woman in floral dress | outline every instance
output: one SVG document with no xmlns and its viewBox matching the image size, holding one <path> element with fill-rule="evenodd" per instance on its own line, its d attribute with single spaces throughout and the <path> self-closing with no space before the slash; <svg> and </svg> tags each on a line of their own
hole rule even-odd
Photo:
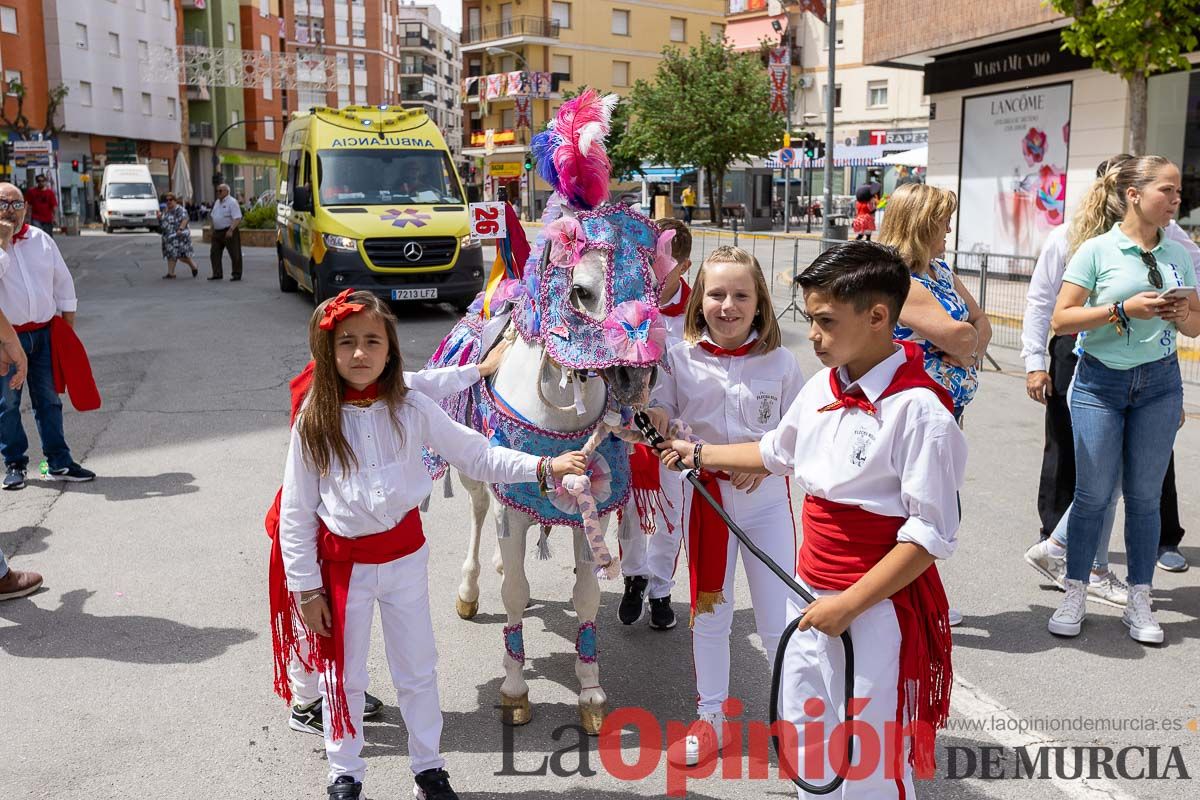
<svg viewBox="0 0 1200 800">
<path fill-rule="evenodd" d="M 173 193 L 167 193 L 166 198 L 166 209 L 162 214 L 160 225 L 163 257 L 167 260 L 167 272 L 162 278 L 167 279 L 175 279 L 176 261 L 181 260 L 190 267 L 194 279 L 198 276 L 198 268 L 193 259 L 193 249 L 189 227 L 189 219 L 186 211 Z"/>
</svg>

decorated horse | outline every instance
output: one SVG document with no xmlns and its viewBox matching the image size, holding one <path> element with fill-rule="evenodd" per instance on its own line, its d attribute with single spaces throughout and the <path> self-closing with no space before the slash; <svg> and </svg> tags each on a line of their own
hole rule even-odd
<svg viewBox="0 0 1200 800">
<path fill-rule="evenodd" d="M 564 104 L 546 130 L 533 139 L 539 174 L 555 189 L 542 220 L 545 224 L 523 264 L 521 242 L 500 242 L 496 268 L 486 290 L 440 345 L 427 367 L 477 362 L 494 344 L 506 338 L 512 344 L 494 378 L 442 403 L 451 417 L 484 433 L 495 444 L 545 456 L 578 449 L 589 453 L 588 470 L 543 494 L 535 484 L 491 485 L 490 492 L 499 501 L 495 519 L 507 624 L 503 627 L 505 677 L 500 688 L 502 717 L 507 724 L 525 724 L 533 717 L 526 682 L 522 618 L 531 594 L 525 564 L 530 528 L 540 525 L 539 556 L 548 559 L 548 537 L 552 525 L 571 528 L 576 571 L 572 600 L 578 618 L 576 675 L 581 685 L 578 700 L 583 728 L 596 735 L 604 718 L 606 697 L 600 685 L 596 617 L 600 601 L 599 579 L 619 575 L 619 560 L 605 544 L 609 516 L 627 502 L 632 484 L 627 440 L 631 411 L 646 404 L 654 372 L 663 357 L 666 332 L 658 314 L 658 284 L 672 266 L 669 231 L 662 235 L 649 219 L 621 205 L 606 205 L 610 166 L 603 144 L 616 96 L 602 98 L 590 90 Z M 489 487 L 460 476 L 472 500 L 473 528 L 456 605 L 466 620 L 478 613 L 479 541 L 490 503 Z M 426 453 L 427 465 L 436 480 L 448 468 L 434 454 Z M 521 233 L 514 214 L 508 222 Z"/>
</svg>

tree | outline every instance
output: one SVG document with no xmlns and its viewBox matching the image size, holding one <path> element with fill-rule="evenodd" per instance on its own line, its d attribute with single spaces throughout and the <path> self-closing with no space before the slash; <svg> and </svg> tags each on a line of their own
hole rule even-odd
<svg viewBox="0 0 1200 800">
<path fill-rule="evenodd" d="M 625 147 L 626 135 L 630 122 L 630 106 L 627 98 L 622 98 L 613 111 L 611 119 L 611 130 L 605 141 L 605 146 L 611 162 L 613 179 L 620 180 L 636 174 L 641 174 L 641 165 L 644 159 L 642 154 Z M 577 90 L 564 92 L 562 99 L 566 101 L 582 93 L 588 87 L 584 86 Z"/>
<path fill-rule="evenodd" d="M 765 155 L 779 146 L 785 126 L 784 115 L 769 112 L 770 90 L 768 77 L 758 53 L 736 54 L 726 43 L 703 37 L 699 46 L 690 48 L 686 54 L 674 48 L 665 48 L 653 84 L 639 79 L 629 97 L 630 126 L 618 148 L 624 156 L 635 154 L 654 162 L 672 165 L 690 164 L 704 169 L 712 220 L 720 227 L 724 177 L 727 168 L 732 162 Z"/>
<path fill-rule="evenodd" d="M 63 128 L 56 120 L 59 107 L 69 91 L 68 87 L 61 84 L 49 91 L 46 102 L 45 125 L 39 130 L 34 130 L 24 110 L 26 87 L 18 80 L 7 81 L 6 94 L 16 97 L 16 107 L 14 116 L 10 119 L 4 109 L 3 98 L 0 98 L 0 121 L 11 130 L 22 140 L 31 140 L 36 133 L 41 133 L 44 139 L 56 137 Z"/>
<path fill-rule="evenodd" d="M 1062 32 L 1063 49 L 1093 60 L 1094 68 L 1119 76 L 1127 82 L 1130 96 L 1130 151 L 1135 154 L 1145 153 L 1147 130 L 1147 77 L 1157 73 L 1191 68 L 1186 54 L 1196 49 L 1200 32 L 1200 16 L 1193 0 L 1045 0 L 1045 4 L 1059 12 L 1074 17 L 1074 22 Z"/>
</svg>

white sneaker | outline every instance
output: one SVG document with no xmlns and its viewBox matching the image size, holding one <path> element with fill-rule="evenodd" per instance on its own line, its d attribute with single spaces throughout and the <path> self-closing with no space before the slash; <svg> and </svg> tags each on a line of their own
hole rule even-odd
<svg viewBox="0 0 1200 800">
<path fill-rule="evenodd" d="M 1047 579 L 1060 589 L 1064 589 L 1064 583 L 1066 572 L 1066 557 L 1054 555 L 1050 550 L 1052 539 L 1047 539 L 1034 544 L 1024 554 L 1025 561 Z"/>
<path fill-rule="evenodd" d="M 1119 579 L 1112 571 L 1108 570 L 1105 574 L 1098 576 L 1094 573 L 1091 574 L 1087 588 L 1087 599 L 1119 607 L 1126 607 L 1129 591 L 1128 585 Z"/>
<path fill-rule="evenodd" d="M 1081 627 L 1086 611 L 1086 590 L 1083 582 L 1078 580 L 1066 579 L 1065 584 L 1066 595 L 1060 606 L 1054 613 L 1048 623 L 1048 631 L 1055 635 L 1069 637 L 1077 636 L 1081 632 Z"/>
<path fill-rule="evenodd" d="M 963 619 L 962 613 L 951 607 L 948 611 L 948 623 L 949 627 L 956 627 L 962 623 Z"/>
<path fill-rule="evenodd" d="M 702 757 L 714 757 L 718 755 L 723 743 L 723 725 L 725 720 L 723 712 L 717 712 L 700 714 L 698 720 L 691 725 L 685 738 L 683 752 L 684 766 L 696 766 Z M 678 764 L 678 748 L 672 761 Z"/>
<path fill-rule="evenodd" d="M 1161 644 L 1164 638 L 1163 630 L 1153 617 L 1150 594 L 1150 586 L 1146 584 L 1132 585 L 1129 597 L 1122 620 L 1129 629 L 1129 634 L 1135 641 L 1151 644 Z"/>
</svg>

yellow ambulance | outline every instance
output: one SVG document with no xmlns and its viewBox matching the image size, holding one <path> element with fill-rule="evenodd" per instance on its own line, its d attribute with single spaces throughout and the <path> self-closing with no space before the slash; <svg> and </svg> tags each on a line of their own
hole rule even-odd
<svg viewBox="0 0 1200 800">
<path fill-rule="evenodd" d="M 465 193 L 442 135 L 423 110 L 386 106 L 350 106 L 340 109 L 320 107 L 293 115 L 282 140 L 277 220 L 278 278 L 283 293 L 305 288 L 318 303 L 344 289 L 369 290 L 385 300 L 444 302 L 464 309 L 483 287 L 485 277 L 480 243 L 470 237 Z"/>
</svg>

